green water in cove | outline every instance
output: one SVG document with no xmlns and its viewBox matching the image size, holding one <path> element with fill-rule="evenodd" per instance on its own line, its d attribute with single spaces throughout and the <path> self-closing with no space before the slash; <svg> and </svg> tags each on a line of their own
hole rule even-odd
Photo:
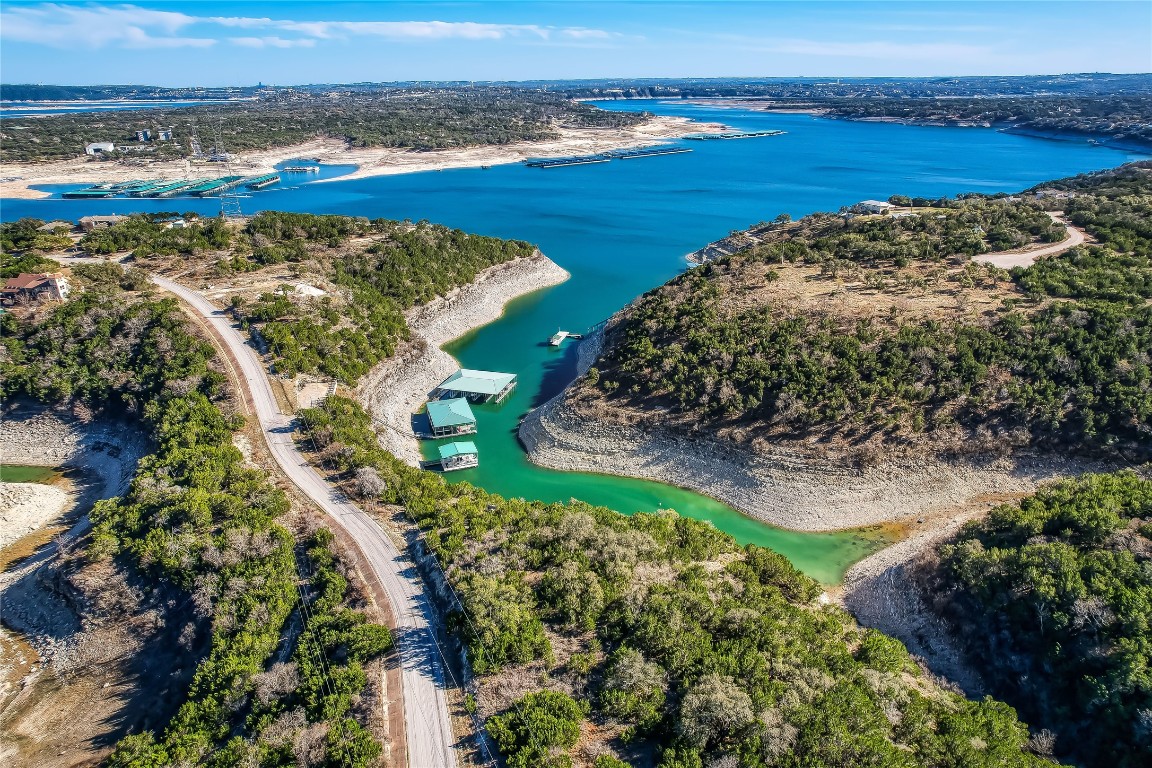
<svg viewBox="0 0 1152 768">
<path fill-rule="evenodd" d="M 60 470 L 50 467 L 23 465 L 0 464 L 0 482 L 15 483 L 43 483 L 54 478 L 60 474 Z"/>
<path fill-rule="evenodd" d="M 794 217 L 894 194 L 934 197 L 965 192 L 1014 192 L 1053 178 L 1115 166 L 1147 155 L 1078 143 L 1015 136 L 984 129 L 915 127 L 651 102 L 614 102 L 600 106 L 720 121 L 742 130 L 784 129 L 783 136 L 729 141 L 683 142 L 693 153 L 561 168 L 535 169 L 517 165 L 328 182 L 258 193 L 243 201 L 245 213 L 268 209 L 429 220 L 474 232 L 531 241 L 573 275 L 566 283 L 512 302 L 503 318 L 445 347 L 466 367 L 517 373 L 519 388 L 500 406 L 477 406 L 480 468 L 445 475 L 452 482 L 467 481 L 507 496 L 554 501 L 577 498 L 623 511 L 669 509 L 713 523 L 742 542 L 755 542 L 786 554 L 803 571 L 825 583 L 838 583 L 849 565 L 888 541 L 879 531 L 806 534 L 769 527 L 703 495 L 657 483 L 591 474 L 554 472 L 529 464 L 515 436 L 520 417 L 563 389 L 575 375 L 575 346 L 551 348 L 546 341 L 558 328 L 580 333 L 686 268 L 684 255 L 732 230 L 787 212 Z M 146 199 L 81 201 L 49 199 L 3 202 L 2 217 L 75 218 L 89 214 L 171 210 L 218 211 L 212 200 Z"/>
</svg>

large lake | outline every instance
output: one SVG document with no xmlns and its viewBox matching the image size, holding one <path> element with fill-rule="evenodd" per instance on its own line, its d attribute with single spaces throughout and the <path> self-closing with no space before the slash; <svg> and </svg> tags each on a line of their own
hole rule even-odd
<svg viewBox="0 0 1152 768">
<path fill-rule="evenodd" d="M 509 496 L 555 501 L 577 498 L 628 512 L 666 508 L 711 521 L 740 540 L 773 547 L 818 580 L 835 584 L 849 565 L 884 543 L 882 532 L 803 534 L 765 526 L 705 496 L 657 483 L 596 475 L 547 471 L 528 463 L 514 433 L 523 414 L 562 389 L 573 377 L 575 346 L 553 349 L 545 341 L 558 328 L 580 332 L 686 268 L 685 254 L 731 231 L 785 212 L 795 217 L 895 194 L 933 197 L 967 192 L 1015 192 L 1048 179 L 1114 166 L 1146 155 L 1079 143 L 1044 140 L 973 128 L 936 128 L 831 120 L 796 114 L 773 114 L 656 102 L 607 102 L 604 109 L 636 109 L 726 123 L 742 130 L 783 129 L 786 135 L 733 141 L 683 142 L 692 153 L 591 165 L 536 170 L 518 165 L 308 184 L 258 193 L 244 200 L 245 213 L 273 209 L 435 221 L 478 233 L 530 240 L 573 275 L 567 283 L 511 303 L 504 317 L 447 347 L 464 366 L 517 373 L 519 389 L 499 407 L 478 407 L 480 468 L 448 475 L 453 482 L 466 481 Z M 172 210 L 218 211 L 217 201 L 184 199 L 76 201 L 52 199 L 35 201 L 3 200 L 3 220 L 27 216 L 74 219 L 90 213 Z"/>
</svg>

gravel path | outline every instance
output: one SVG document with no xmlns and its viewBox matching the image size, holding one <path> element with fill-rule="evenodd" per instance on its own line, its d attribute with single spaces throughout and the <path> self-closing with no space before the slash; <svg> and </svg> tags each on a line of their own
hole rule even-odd
<svg viewBox="0 0 1152 768">
<path fill-rule="evenodd" d="M 1039 248 L 1029 250 L 1011 251 L 983 254 L 972 257 L 973 261 L 991 264 L 1004 269 L 1010 269 L 1014 267 L 1028 267 L 1035 263 L 1036 259 L 1047 256 L 1056 254 L 1081 245 L 1085 242 L 1086 236 L 1084 232 L 1064 221 L 1059 214 L 1049 212 L 1053 221 L 1064 226 L 1067 233 L 1066 239 L 1060 242 Z"/>
<path fill-rule="evenodd" d="M 523 295 L 564 282 L 570 275 L 538 251 L 533 256 L 489 268 L 480 274 L 475 281 L 408 313 L 407 317 L 413 339 L 399 354 L 377 366 L 362 379 L 356 396 L 383 429 L 380 434 L 382 446 L 411 466 L 419 466 L 421 459 L 418 442 L 412 430 L 412 416 L 425 402 L 430 391 L 459 368 L 459 364 L 439 347 L 499 318 L 508 302 Z"/>
</svg>

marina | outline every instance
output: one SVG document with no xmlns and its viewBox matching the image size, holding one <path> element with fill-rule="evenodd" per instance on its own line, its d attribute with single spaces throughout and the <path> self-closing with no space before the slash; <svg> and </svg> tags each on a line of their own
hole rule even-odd
<svg viewBox="0 0 1152 768">
<path fill-rule="evenodd" d="M 278 172 L 256 176 L 233 175 L 214 178 L 139 180 L 116 183 L 99 183 L 83 189 L 66 191 L 60 194 L 63 199 L 99 199 L 128 197 L 137 198 L 166 198 L 178 196 L 189 196 L 202 197 L 222 193 L 241 185 L 250 190 L 258 191 L 281 182 L 282 178 Z"/>
<path fill-rule="evenodd" d="M 536 168 L 549 168 L 609 162 L 610 158 L 603 155 L 589 155 L 547 159 L 534 159 L 525 161 L 524 166 Z"/>
<path fill-rule="evenodd" d="M 753 138 L 783 135 L 788 132 L 781 130 L 765 130 L 763 131 L 749 131 L 699 134 L 686 136 L 682 137 L 689 140 L 723 140 Z"/>
<path fill-rule="evenodd" d="M 249 179 L 245 182 L 245 188 L 252 190 L 259 190 L 280 182 L 282 178 L 277 174 L 269 174 Z"/>
<path fill-rule="evenodd" d="M 658 147 L 622 150 L 606 153 L 606 155 L 614 159 L 619 159 L 623 160 L 677 154 L 692 152 L 692 148 L 671 146 L 665 147 Z"/>
</svg>

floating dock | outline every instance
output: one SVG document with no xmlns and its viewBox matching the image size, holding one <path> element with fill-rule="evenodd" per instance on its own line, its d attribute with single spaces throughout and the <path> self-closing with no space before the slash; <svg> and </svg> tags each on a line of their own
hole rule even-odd
<svg viewBox="0 0 1152 768">
<path fill-rule="evenodd" d="M 193 184 L 192 180 L 185 179 L 181 179 L 144 190 L 135 193 L 135 196 L 148 198 L 165 197 L 175 195 L 181 190 Z"/>
<path fill-rule="evenodd" d="M 621 159 L 623 160 L 686 153 L 694 151 L 685 147 L 664 146 L 662 147 L 654 147 L 625 150 L 619 150 L 607 153 L 605 154 L 614 159 Z"/>
<path fill-rule="evenodd" d="M 692 140 L 722 140 L 751 138 L 784 135 L 786 132 L 782 130 L 769 130 L 767 131 L 733 132 L 689 135 L 681 138 Z"/>
<path fill-rule="evenodd" d="M 179 183 L 174 183 L 166 188 L 158 190 L 154 190 L 145 196 L 160 198 L 166 198 L 184 194 L 187 189 L 210 181 L 212 179 L 206 178 L 199 178 L 184 181 Z"/>
<path fill-rule="evenodd" d="M 259 176 L 247 179 L 244 184 L 246 188 L 253 190 L 259 190 L 280 182 L 282 178 L 277 174 L 268 174 Z"/>
<path fill-rule="evenodd" d="M 567 332 L 569 331 L 558 330 L 557 333 L 550 337 L 549 341 L 549 345 L 559 347 L 567 339 L 574 339 L 578 340 L 583 338 L 582 334 Z"/>
<path fill-rule="evenodd" d="M 188 188 L 184 193 L 199 196 L 208 196 L 226 191 L 242 183 L 245 177 L 241 176 L 225 176 Z"/>
<path fill-rule="evenodd" d="M 67 199 L 96 199 L 112 197 L 118 193 L 114 190 L 100 187 L 91 187 L 83 189 L 65 192 L 60 197 Z"/>
<path fill-rule="evenodd" d="M 560 168 L 564 166 L 585 166 L 597 162 L 606 162 L 612 159 L 601 154 L 585 154 L 570 158 L 543 158 L 536 160 L 525 160 L 524 165 L 530 168 Z"/>
</svg>

